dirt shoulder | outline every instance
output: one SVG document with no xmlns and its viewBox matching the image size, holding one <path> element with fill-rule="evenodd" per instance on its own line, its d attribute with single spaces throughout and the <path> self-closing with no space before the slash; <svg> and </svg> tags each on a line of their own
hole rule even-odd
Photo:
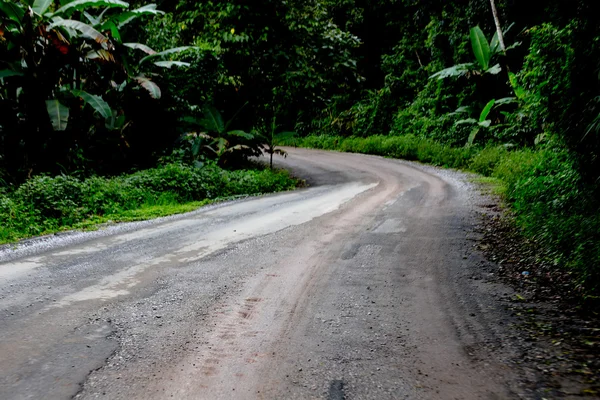
<svg viewBox="0 0 600 400">
<path fill-rule="evenodd" d="M 481 240 L 478 246 L 490 262 L 498 265 L 496 274 L 489 278 L 510 286 L 515 292 L 501 296 L 499 300 L 517 320 L 513 324 L 515 348 L 520 354 L 519 366 L 524 371 L 522 375 L 523 385 L 538 398 L 600 398 L 600 316 L 589 307 L 582 305 L 581 297 L 569 274 L 560 266 L 544 260 L 543 250 L 533 241 L 526 239 L 520 232 L 509 210 L 504 207 L 499 197 L 486 193 L 480 209 L 480 228 Z M 478 189 L 489 193 L 489 188 L 481 184 Z"/>
</svg>

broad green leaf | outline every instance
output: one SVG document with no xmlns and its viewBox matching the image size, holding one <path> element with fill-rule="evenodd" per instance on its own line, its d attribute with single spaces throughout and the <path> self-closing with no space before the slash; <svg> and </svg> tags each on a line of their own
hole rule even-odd
<svg viewBox="0 0 600 400">
<path fill-rule="evenodd" d="M 486 121 L 482 121 L 478 122 L 478 125 L 482 127 L 489 128 L 491 126 L 491 122 L 493 122 L 490 120 L 484 120 Z"/>
<path fill-rule="evenodd" d="M 472 124 L 476 124 L 479 122 L 475 119 L 473 118 L 467 118 L 469 119 L 464 119 L 456 121 L 455 124 L 456 125 Z"/>
<path fill-rule="evenodd" d="M 147 56 L 141 59 L 139 63 L 140 64 L 144 63 L 144 62 L 154 58 L 161 57 L 170 54 L 178 53 L 187 50 L 191 48 L 190 46 L 181 46 L 183 47 L 179 47 L 173 48 Z"/>
<path fill-rule="evenodd" d="M 112 38 L 118 43 L 121 43 L 122 41 L 120 32 L 117 26 L 111 21 L 108 22 L 108 23 L 104 25 L 105 29 L 109 29 L 111 33 Z"/>
<path fill-rule="evenodd" d="M 159 86 L 150 80 L 144 77 L 135 77 L 136 81 L 145 89 L 147 90 L 150 95 L 153 99 L 160 99 L 162 94 L 160 89 Z"/>
<path fill-rule="evenodd" d="M 467 146 L 469 146 L 473 145 L 473 143 L 476 137 L 480 130 L 480 128 L 478 127 L 474 129 L 470 134 L 467 141 Z"/>
<path fill-rule="evenodd" d="M 522 42 L 516 42 L 506 48 L 507 52 L 509 50 L 511 50 L 518 47 L 522 45 Z"/>
<path fill-rule="evenodd" d="M 84 10 L 83 14 L 90 23 L 91 24 L 94 26 L 95 26 L 101 23 L 100 19 L 92 15 L 85 11 Z"/>
<path fill-rule="evenodd" d="M 0 79 L 5 78 L 16 76 L 23 76 L 23 73 L 16 71 L 6 69 L 4 70 L 0 70 Z"/>
<path fill-rule="evenodd" d="M 32 10 L 37 14 L 39 15 L 43 15 L 49 7 L 52 4 L 53 0 L 35 0 L 32 6 Z"/>
<path fill-rule="evenodd" d="M 164 14 L 164 12 L 156 9 L 157 8 L 156 4 L 148 4 L 148 5 L 141 7 L 137 9 L 122 13 L 115 17 L 114 20 L 117 24 L 119 28 L 121 28 L 140 16 L 145 15 L 153 15 Z"/>
<path fill-rule="evenodd" d="M 497 31 L 496 31 L 493 36 L 490 42 L 490 50 L 492 54 L 495 54 L 499 52 L 500 50 L 499 36 Z"/>
<path fill-rule="evenodd" d="M 202 148 L 202 138 L 198 137 L 193 141 L 192 146 L 192 155 L 195 157 L 199 155 Z"/>
<path fill-rule="evenodd" d="M 217 148 L 217 149 L 216 153 L 219 155 L 223 153 L 226 149 L 229 144 L 229 143 L 225 138 L 219 137 L 214 140 L 213 144 L 216 144 Z"/>
<path fill-rule="evenodd" d="M 51 30 L 57 27 L 63 27 L 73 29 L 81 33 L 82 37 L 86 38 L 91 39 L 99 43 L 106 43 L 109 39 L 89 25 L 75 20 L 65 19 L 67 20 L 58 20 L 54 22 L 48 26 L 48 30 Z"/>
<path fill-rule="evenodd" d="M 491 57 L 491 52 L 490 47 L 486 39 L 484 34 L 480 28 L 477 26 L 471 29 L 470 34 L 471 41 L 473 52 L 482 70 L 488 70 Z"/>
<path fill-rule="evenodd" d="M 254 135 L 241 130 L 232 130 L 234 131 L 229 131 L 228 134 L 229 135 L 240 137 L 250 140 L 254 139 Z"/>
<path fill-rule="evenodd" d="M 46 100 L 47 111 L 51 121 L 53 127 L 55 131 L 64 131 L 67 126 L 69 115 L 69 109 L 58 101 L 59 100 L 54 99 L 54 100 Z"/>
<path fill-rule="evenodd" d="M 81 98 L 105 119 L 111 117 L 112 117 L 113 112 L 108 103 L 103 100 L 102 97 L 88 93 L 84 91 L 78 90 L 73 90 L 72 93 L 76 96 Z"/>
<path fill-rule="evenodd" d="M 514 21 L 513 23 L 512 23 L 507 27 L 503 30 L 503 35 L 506 35 L 515 25 Z"/>
<path fill-rule="evenodd" d="M 501 105 L 514 103 L 518 100 L 517 99 L 516 97 L 507 97 L 505 98 L 497 99 L 496 101 L 496 105 Z"/>
<path fill-rule="evenodd" d="M 470 114 L 472 112 L 472 108 L 468 106 L 462 106 L 458 108 L 453 112 L 448 115 L 458 115 L 464 113 Z"/>
<path fill-rule="evenodd" d="M 158 61 L 153 63 L 155 64 L 155 65 L 160 67 L 167 68 L 172 68 L 173 66 L 182 67 L 188 67 L 192 64 L 186 62 L 176 61 Z"/>
<path fill-rule="evenodd" d="M 152 49 L 148 46 L 140 43 L 123 43 L 123 45 L 132 49 L 135 49 L 140 50 L 150 55 L 158 53 Z"/>
<path fill-rule="evenodd" d="M 126 117 L 123 114 L 119 115 L 118 112 L 113 110 L 111 116 L 105 120 L 105 127 L 110 130 L 118 130 L 123 128 L 125 124 Z"/>
<path fill-rule="evenodd" d="M 11 0 L 7 1 L 0 0 L 0 11 L 4 13 L 8 18 L 20 24 L 25 14 L 25 10 L 23 7 Z"/>
<path fill-rule="evenodd" d="M 130 12 L 137 13 L 145 13 L 147 12 L 157 14 L 164 14 L 164 12 L 159 10 L 157 10 L 157 5 L 153 3 L 152 4 L 148 4 L 139 8 L 133 10 Z"/>
<path fill-rule="evenodd" d="M 180 118 L 180 121 L 190 124 L 195 125 L 201 126 L 201 120 L 200 122 L 197 118 L 188 115 L 182 118 Z"/>
<path fill-rule="evenodd" d="M 502 71 L 500 64 L 496 64 L 485 71 L 485 73 L 496 75 Z"/>
<path fill-rule="evenodd" d="M 62 14 L 69 15 L 74 12 L 83 10 L 92 7 L 120 8 L 129 8 L 129 3 L 119 0 L 74 0 L 59 8 L 53 15 L 58 15 Z"/>
<path fill-rule="evenodd" d="M 483 121 L 487 120 L 487 117 L 491 111 L 494 106 L 497 100 L 493 99 L 489 101 L 483 109 L 481 113 L 479 118 L 479 122 L 483 122 Z"/>
<path fill-rule="evenodd" d="M 222 117 L 219 111 L 215 108 L 211 106 L 204 109 L 204 118 L 200 122 L 201 125 L 210 132 L 215 132 L 220 135 L 224 133 L 225 129 L 225 125 Z"/>
<path fill-rule="evenodd" d="M 469 73 L 473 68 L 475 66 L 471 63 L 467 63 L 463 64 L 460 64 L 447 68 L 436 73 L 430 76 L 429 79 L 437 78 L 439 80 L 444 79 L 450 77 L 456 77 L 463 76 Z"/>
</svg>

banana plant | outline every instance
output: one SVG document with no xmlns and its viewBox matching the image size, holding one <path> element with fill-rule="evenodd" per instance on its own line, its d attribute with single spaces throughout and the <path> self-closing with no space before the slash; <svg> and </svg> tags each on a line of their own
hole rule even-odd
<svg viewBox="0 0 600 400">
<path fill-rule="evenodd" d="M 296 132 L 288 131 L 278 132 L 279 126 L 276 121 L 276 117 L 273 117 L 270 124 L 255 132 L 255 136 L 260 140 L 261 146 L 264 152 L 269 155 L 269 164 L 271 169 L 273 169 L 273 155 L 276 154 L 287 158 L 287 153 L 284 149 L 277 148 L 277 144 L 282 141 L 291 139 L 296 136 Z"/>
<path fill-rule="evenodd" d="M 455 125 L 472 125 L 474 127 L 467 139 L 466 146 L 472 146 L 478 133 L 483 129 L 491 128 L 492 120 L 488 118 L 490 113 L 494 107 L 497 107 L 508 104 L 516 103 L 517 99 L 514 97 L 505 97 L 507 98 L 495 99 L 490 100 L 484 107 L 480 113 L 478 119 L 472 118 L 462 119 L 455 122 Z M 451 114 L 455 115 L 463 113 L 469 113 L 473 110 L 469 107 L 461 107 Z"/>
<path fill-rule="evenodd" d="M 206 152 L 220 163 L 224 164 L 227 162 L 226 156 L 245 150 L 252 155 L 256 155 L 256 148 L 254 141 L 256 137 L 255 132 L 248 133 L 242 130 L 230 130 L 229 128 L 235 118 L 245 106 L 244 104 L 229 121 L 225 121 L 220 113 L 214 106 L 204 106 L 202 118 L 199 119 L 192 116 L 188 116 L 182 119 L 182 122 L 192 128 L 198 128 L 203 130 L 203 132 L 188 132 L 184 135 L 184 139 L 190 144 L 192 156 L 197 166 L 201 166 Z"/>
<path fill-rule="evenodd" d="M 472 50 L 475 62 L 459 64 L 442 70 L 430 76 L 430 79 L 445 79 L 451 77 L 455 77 L 487 74 L 496 75 L 500 73 L 502 69 L 498 63 L 492 65 L 493 57 L 500 53 L 504 52 L 501 46 L 497 31 L 493 36 L 489 43 L 479 25 L 470 29 L 470 38 Z M 521 44 L 519 42 L 505 49 L 509 50 Z M 512 25 L 503 33 L 506 34 Z"/>
<path fill-rule="evenodd" d="M 158 52 L 143 44 L 123 42 L 121 32 L 124 27 L 139 17 L 163 14 L 153 3 L 132 10 L 129 3 L 121 0 L 75 0 L 71 2 L 47 0 L 0 0 L 0 41 L 4 41 L 10 59 L 0 61 L 0 85 L 11 88 L 0 95 L 16 103 L 16 108 L 37 109 L 45 101 L 49 119 L 54 130 L 66 130 L 70 114 L 68 102 L 75 97 L 92 108 L 95 114 L 104 119 L 107 129 L 119 129 L 125 125 L 119 113 L 113 110 L 103 98 L 104 93 L 91 94 L 86 91 L 87 83 L 94 87 L 93 79 L 115 82 L 105 77 L 89 77 L 89 73 L 125 75 L 126 80 L 116 86 L 123 87 L 128 81 L 147 91 L 151 98 L 159 99 L 162 93 L 159 87 L 151 79 L 147 72 L 150 66 L 163 68 L 184 67 L 189 63 L 167 59 L 173 55 L 189 49 L 189 47 L 180 47 Z M 36 106 L 23 106 L 23 93 L 29 101 L 35 101 Z M 144 56 L 136 58 L 132 52 L 143 51 Z M 54 69 L 49 71 L 46 65 L 51 65 Z"/>
<path fill-rule="evenodd" d="M 508 97 L 506 98 L 490 100 L 484 107 L 480 113 L 478 119 L 472 118 L 462 119 L 455 122 L 455 126 L 462 125 L 471 125 L 474 127 L 467 139 L 466 146 L 472 146 L 478 133 L 483 129 L 489 128 L 492 124 L 492 120 L 488 118 L 490 113 L 495 106 L 500 106 L 506 104 L 514 103 L 517 100 L 513 97 Z M 461 107 L 451 114 L 455 115 L 463 113 L 469 113 L 472 109 L 469 107 Z"/>
</svg>

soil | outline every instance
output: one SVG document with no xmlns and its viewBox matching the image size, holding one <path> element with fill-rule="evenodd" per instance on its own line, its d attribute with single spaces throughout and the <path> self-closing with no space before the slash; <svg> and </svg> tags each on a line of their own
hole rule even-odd
<svg viewBox="0 0 600 400">
<path fill-rule="evenodd" d="M 523 379 L 524 385 L 538 398 L 562 398 L 567 399 L 600 398 L 600 317 L 593 304 L 584 302 L 582 292 L 573 281 L 572 275 L 560 265 L 550 262 L 551 258 L 536 242 L 524 237 L 517 226 L 515 219 L 499 197 L 487 195 L 489 202 L 480 209 L 481 224 L 479 229 L 482 237 L 479 247 L 486 255 L 489 261 L 498 264 L 496 279 L 514 288 L 514 293 L 503 297 L 499 300 L 511 311 L 518 321 L 514 326 L 516 348 L 520 349 L 520 367 L 531 372 L 522 376 L 531 376 L 535 379 Z"/>
</svg>

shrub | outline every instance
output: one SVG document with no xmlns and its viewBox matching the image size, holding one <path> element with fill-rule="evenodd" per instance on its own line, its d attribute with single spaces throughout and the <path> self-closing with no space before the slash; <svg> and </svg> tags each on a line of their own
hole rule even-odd
<svg viewBox="0 0 600 400">
<path fill-rule="evenodd" d="M 482 175 L 487 176 L 491 176 L 497 166 L 507 155 L 507 149 L 503 146 L 490 146 L 484 148 L 476 153 L 469 162 L 469 169 Z"/>
<path fill-rule="evenodd" d="M 211 163 L 200 169 L 179 164 L 170 164 L 161 167 L 137 172 L 133 174 L 112 178 L 93 177 L 82 181 L 72 177 L 60 176 L 52 178 L 45 176 L 36 177 L 24 183 L 12 193 L 0 196 L 0 242 L 14 241 L 20 238 L 63 229 L 96 217 L 110 216 L 116 220 L 123 212 L 149 207 L 173 205 L 244 194 L 255 194 L 292 189 L 296 182 L 285 172 L 265 170 L 224 170 Z"/>
</svg>

